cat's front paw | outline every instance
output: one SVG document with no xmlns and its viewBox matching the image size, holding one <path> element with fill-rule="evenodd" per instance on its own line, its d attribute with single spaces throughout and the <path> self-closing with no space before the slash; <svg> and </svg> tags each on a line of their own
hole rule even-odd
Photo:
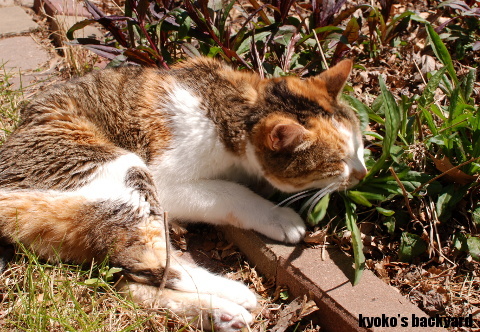
<svg viewBox="0 0 480 332">
<path fill-rule="evenodd" d="M 261 225 L 257 230 L 268 237 L 275 240 L 288 243 L 298 243 L 304 238 L 306 230 L 305 224 L 301 217 L 296 212 L 290 208 L 284 207 L 275 207 L 270 210 L 268 221 Z"/>
</svg>

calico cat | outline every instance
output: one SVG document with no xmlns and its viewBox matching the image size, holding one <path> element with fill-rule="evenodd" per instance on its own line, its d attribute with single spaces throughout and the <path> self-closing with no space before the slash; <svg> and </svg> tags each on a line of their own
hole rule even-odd
<svg viewBox="0 0 480 332">
<path fill-rule="evenodd" d="M 151 68 L 127 67 L 97 71 L 59 86 L 43 93 L 22 109 L 20 126 L 0 148 L 0 236 L 12 243 L 21 242 L 44 259 L 83 263 L 108 257 L 112 266 L 121 267 L 125 282 L 121 286 L 136 301 L 146 306 L 166 308 L 190 321 L 196 319 L 201 327 L 218 331 L 235 331 L 252 322 L 251 310 L 256 306 L 256 297 L 245 285 L 213 274 L 172 255 L 164 290 L 159 288 L 163 276 L 166 259 L 166 248 L 163 212 L 168 211 L 172 219 L 230 225 L 259 232 L 275 240 L 292 243 L 301 241 L 306 229 L 302 220 L 291 208 L 276 206 L 236 181 L 265 181 L 283 192 L 298 192 L 306 189 L 330 187 L 338 191 L 354 185 L 366 175 L 359 122 L 353 111 L 340 103 L 338 97 L 351 71 L 352 61 L 345 60 L 319 75 L 305 80 L 293 77 L 261 79 L 256 74 L 236 71 L 221 63 L 207 58 L 196 58 L 177 65 L 170 72 Z"/>
</svg>

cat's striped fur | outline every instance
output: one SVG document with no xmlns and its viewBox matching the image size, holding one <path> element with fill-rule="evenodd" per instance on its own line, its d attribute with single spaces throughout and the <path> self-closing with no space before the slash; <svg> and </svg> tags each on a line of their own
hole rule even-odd
<svg viewBox="0 0 480 332">
<path fill-rule="evenodd" d="M 212 274 L 173 255 L 165 290 L 159 291 L 166 259 L 166 249 L 163 221 L 163 208 L 175 219 L 224 224 L 255 230 L 279 241 L 297 243 L 303 238 L 305 227 L 300 217 L 290 208 L 275 206 L 235 181 L 264 181 L 285 192 L 293 192 L 330 185 L 337 189 L 348 188 L 364 176 L 363 147 L 357 118 L 351 110 L 338 102 L 338 97 L 351 70 L 352 63 L 348 59 L 316 77 L 305 80 L 290 77 L 262 80 L 255 74 L 236 71 L 212 59 L 200 58 L 185 62 L 169 71 L 135 67 L 98 71 L 43 93 L 23 108 L 21 125 L 0 148 L 0 236 L 12 243 L 20 242 L 28 246 L 44 259 L 59 259 L 79 263 L 109 258 L 112 265 L 120 267 L 127 282 L 124 286 L 135 300 L 147 306 L 162 306 L 188 319 L 199 317 L 203 328 L 209 328 L 212 321 L 216 331 L 235 331 L 252 321 L 251 309 L 256 305 L 255 295 L 244 285 Z"/>
</svg>

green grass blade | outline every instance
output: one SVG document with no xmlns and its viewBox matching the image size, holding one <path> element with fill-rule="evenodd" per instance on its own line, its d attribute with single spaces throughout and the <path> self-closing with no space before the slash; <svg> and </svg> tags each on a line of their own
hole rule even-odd
<svg viewBox="0 0 480 332">
<path fill-rule="evenodd" d="M 361 234 L 357 224 L 357 218 L 355 213 L 356 207 L 349 199 L 344 196 L 344 200 L 346 209 L 346 223 L 347 229 L 351 232 L 352 240 L 352 245 L 354 253 L 355 272 L 354 276 L 353 285 L 357 285 L 361 278 L 365 265 L 365 257 L 363 253 L 363 244 L 361 238 Z"/>
</svg>

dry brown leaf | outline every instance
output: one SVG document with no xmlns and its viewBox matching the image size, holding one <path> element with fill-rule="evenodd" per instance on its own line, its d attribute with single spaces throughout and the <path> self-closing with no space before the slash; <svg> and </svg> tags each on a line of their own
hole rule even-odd
<svg viewBox="0 0 480 332">
<path fill-rule="evenodd" d="M 448 179 L 461 185 L 465 185 L 476 181 L 476 177 L 467 174 L 458 169 L 448 171 L 456 166 L 451 164 L 450 160 L 445 155 L 442 159 L 438 159 L 432 156 L 432 159 L 434 163 L 436 168 L 443 173 L 448 172 L 444 177 Z"/>
<path fill-rule="evenodd" d="M 274 327 L 269 331 L 276 332 L 281 332 L 285 331 L 288 327 L 293 325 L 304 317 L 319 309 L 318 308 L 313 300 L 308 301 L 306 295 L 304 295 L 303 298 L 301 297 L 296 298 L 279 312 L 279 319 Z"/>
<path fill-rule="evenodd" d="M 305 242 L 311 244 L 324 244 L 325 242 L 326 234 L 326 230 L 325 230 L 322 229 L 315 232 L 307 232 L 307 234 L 304 239 Z"/>
</svg>

